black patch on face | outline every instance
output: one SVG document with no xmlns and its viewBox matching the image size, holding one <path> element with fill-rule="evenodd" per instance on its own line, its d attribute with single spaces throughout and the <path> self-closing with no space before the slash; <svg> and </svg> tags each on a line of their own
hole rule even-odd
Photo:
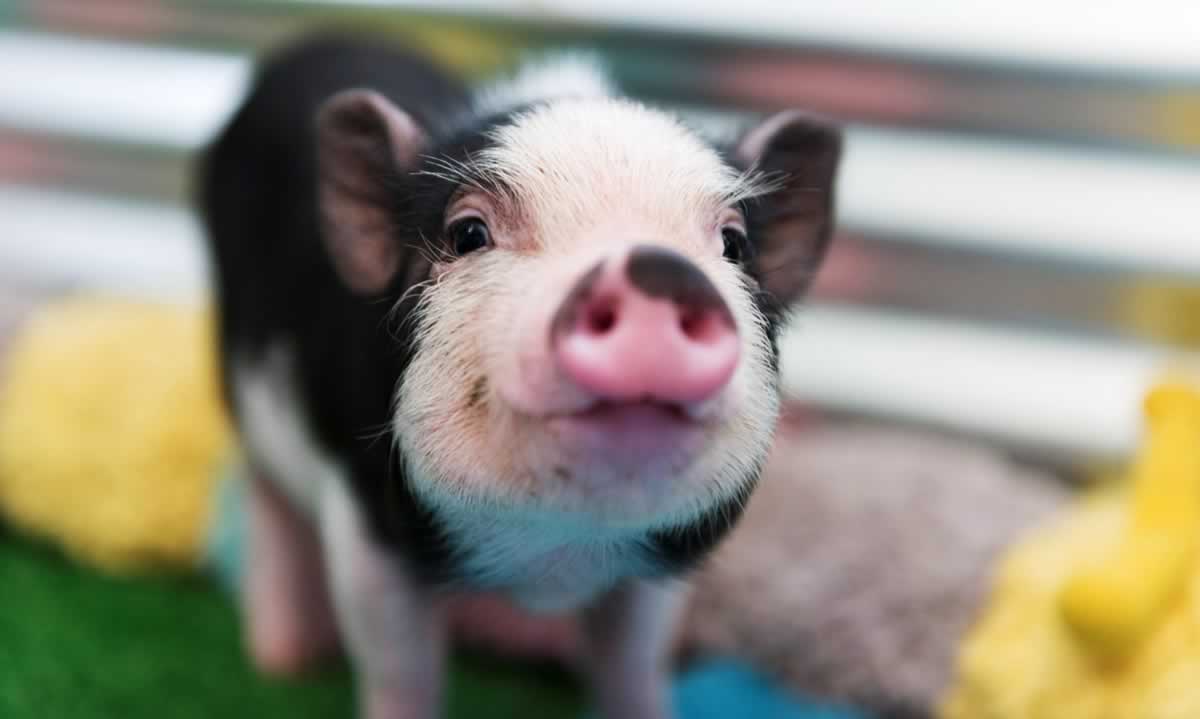
<svg viewBox="0 0 1200 719">
<path fill-rule="evenodd" d="M 666 299 L 681 307 L 699 311 L 715 310 L 721 313 L 724 319 L 732 324 L 732 315 L 716 288 L 705 274 L 683 255 L 667 248 L 652 246 L 637 246 L 631 251 L 626 268 L 627 277 L 632 284 L 650 297 Z"/>
<path fill-rule="evenodd" d="M 766 228 L 778 219 L 778 210 L 762 196 L 740 200 L 737 205 L 745 221 L 746 237 L 748 253 L 739 266 L 745 275 L 752 279 L 756 288 L 753 298 L 756 307 L 767 321 L 768 338 L 774 348 L 777 333 L 790 306 L 762 288 L 772 271 L 788 271 L 787 267 L 768 267 L 753 261 L 759 255 L 765 241 Z M 737 159 L 734 147 L 721 145 L 714 148 L 725 164 L 735 172 L 744 172 L 750 169 Z M 821 246 L 812 249 L 811 256 L 818 259 L 808 269 L 810 275 L 815 276 L 819 262 L 831 238 L 826 235 Z M 773 366 L 777 365 L 777 356 L 771 359 Z"/>
<path fill-rule="evenodd" d="M 471 158 L 494 144 L 491 135 L 493 131 L 513 122 L 517 116 L 537 105 L 522 106 L 460 126 L 449 135 L 438 140 L 423 154 L 423 163 L 412 171 L 387 178 L 395 198 L 394 223 L 403 235 L 400 240 L 410 247 L 418 247 L 440 259 L 454 256 L 452 242 L 445 232 L 446 212 L 451 200 L 464 186 L 456 179 L 444 175 L 446 166 L 459 167 L 470 166 Z M 480 181 L 480 190 L 498 195 L 512 195 L 512 189 L 498 184 L 496 178 L 473 178 Z"/>
<path fill-rule="evenodd" d="M 756 467 L 745 479 L 735 495 L 712 507 L 691 524 L 651 534 L 648 545 L 652 562 L 661 568 L 664 574 L 675 574 L 692 570 L 727 536 L 741 518 L 744 508 L 757 484 L 761 473 L 761 467 Z"/>
<path fill-rule="evenodd" d="M 757 255 L 763 228 L 770 221 L 769 210 L 757 197 L 739 201 L 737 205 L 745 221 L 747 242 L 749 246 L 749 253 L 738 266 L 741 272 L 752 280 L 752 300 L 756 308 L 765 320 L 764 328 L 769 349 L 767 359 L 769 371 L 778 384 L 779 363 L 778 336 L 788 309 L 768 292 L 762 289 L 763 279 L 756 265 L 748 261 Z M 737 161 L 732 147 L 718 146 L 714 148 L 726 165 L 736 172 L 742 172 L 748 169 Z"/>
</svg>

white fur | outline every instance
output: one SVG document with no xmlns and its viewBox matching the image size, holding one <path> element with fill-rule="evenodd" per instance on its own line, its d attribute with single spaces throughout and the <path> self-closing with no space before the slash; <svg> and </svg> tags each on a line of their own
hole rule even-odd
<svg viewBox="0 0 1200 719">
<path fill-rule="evenodd" d="M 344 470 L 318 447 L 307 424 L 308 412 L 295 384 L 294 355 L 285 343 L 276 343 L 258 363 L 245 360 L 234 363 L 234 393 L 242 434 L 253 465 L 286 494 L 291 501 L 319 527 L 323 548 L 325 576 L 332 596 L 339 630 L 358 671 L 360 714 L 364 719 L 385 719 L 396 716 L 435 717 L 439 708 L 444 638 L 435 603 L 397 561 L 368 540 L 361 512 L 347 486 Z"/>
<path fill-rule="evenodd" d="M 655 219 L 661 225 L 695 220 L 700 215 L 770 191 L 779 179 L 752 170 L 740 173 L 727 165 L 701 136 L 673 117 L 625 98 L 570 96 L 527 110 L 492 132 L 493 144 L 464 163 L 452 163 L 442 158 L 433 158 L 430 172 L 471 186 L 509 191 L 496 197 L 511 211 L 521 210 L 532 217 L 553 219 L 554 214 L 571 213 L 581 218 L 598 210 L 626 213 L 637 212 Z"/>
<path fill-rule="evenodd" d="M 680 118 L 688 127 L 692 128 L 704 138 L 715 145 L 730 147 L 735 146 L 752 126 L 750 120 L 744 112 L 721 112 L 709 110 L 689 110 L 679 112 Z"/>
<path fill-rule="evenodd" d="M 435 495 L 432 499 L 445 507 L 445 519 L 464 545 L 478 550 L 469 556 L 465 570 L 478 582 L 507 591 L 517 602 L 533 610 L 574 610 L 610 588 L 622 577 L 648 569 L 635 549 L 642 532 L 616 531 L 578 522 L 551 522 L 549 517 L 539 517 L 536 510 L 527 513 L 486 511 L 457 502 L 445 502 Z M 318 447 L 306 422 L 307 411 L 295 385 L 294 355 L 284 343 L 272 345 L 259 362 L 235 362 L 234 389 L 244 441 L 254 463 L 311 520 L 322 522 L 327 552 L 341 564 L 363 562 L 353 556 L 361 550 L 344 547 L 359 531 L 358 511 L 346 491 L 344 470 Z M 337 585 L 368 580 L 333 569 L 331 573 L 334 595 L 347 592 Z M 354 619 L 354 610 L 339 609 L 340 626 Z M 327 504 L 345 505 L 330 514 Z"/>
<path fill-rule="evenodd" d="M 319 448 L 307 423 L 308 413 L 297 393 L 294 371 L 294 354 L 285 344 L 275 344 L 267 350 L 261 361 L 235 360 L 233 374 L 233 392 L 242 438 L 253 464 L 270 476 L 269 480 L 281 489 L 295 505 L 310 516 L 315 513 L 319 494 L 323 483 L 343 477 L 344 471 Z"/>
<path fill-rule="evenodd" d="M 501 588 L 518 604 L 531 611 L 567 611 L 584 606 L 611 588 L 624 577 L 643 573 L 650 568 L 638 548 L 643 532 L 617 531 L 569 519 L 555 518 L 537 510 L 526 512 L 479 512 L 459 507 L 457 511 L 449 507 L 446 515 L 449 525 L 461 538 L 462 546 L 470 548 L 465 569 L 474 580 L 488 586 Z"/>
<path fill-rule="evenodd" d="M 429 591 L 409 575 L 403 564 L 369 539 L 360 508 L 343 482 L 327 482 L 321 492 L 319 521 L 338 624 L 356 666 L 360 701 L 360 716 L 364 719 L 391 719 L 398 716 L 431 719 L 439 714 L 446 640 L 443 620 Z"/>
<path fill-rule="evenodd" d="M 472 114 L 476 117 L 508 112 L 532 104 L 537 106 L 498 132 L 496 149 L 473 159 L 469 165 L 440 164 L 435 157 L 433 172 L 470 184 L 486 184 L 499 178 L 524 189 L 533 197 L 549 190 L 552 203 L 568 177 L 560 171 L 565 168 L 548 168 L 537 183 L 529 182 L 536 174 L 535 158 L 546 159 L 546 153 L 525 154 L 530 136 L 547 151 L 557 142 L 566 142 L 568 158 L 581 152 L 580 162 L 589 167 L 598 166 L 593 160 L 608 149 L 604 136 L 635 140 L 640 163 L 626 164 L 631 173 L 655 165 L 655 161 L 666 157 L 690 162 L 676 178 L 691 177 L 699 182 L 700 199 L 727 204 L 765 193 L 774 187 L 775 180 L 752 171 L 737 174 L 721 163 L 711 148 L 699 141 L 702 136 L 710 142 L 728 144 L 743 127 L 734 120 L 683 123 L 664 113 L 653 111 L 621 97 L 600 56 L 576 51 L 549 54 L 523 62 L 512 75 L 478 89 L 473 97 Z"/>
<path fill-rule="evenodd" d="M 670 658 L 688 595 L 685 586 L 672 582 L 653 583 L 644 581 L 630 581 L 612 592 L 584 613 L 583 625 L 593 661 L 588 668 L 601 715 L 606 717 L 639 718 L 665 718 L 671 715 L 666 689 L 669 684 Z"/>
<path fill-rule="evenodd" d="M 474 112 L 481 116 L 504 112 L 523 105 L 554 99 L 588 97 L 607 97 L 616 95 L 617 91 L 599 56 L 576 51 L 551 54 L 528 60 L 519 66 L 513 75 L 481 88 L 476 92 L 472 103 Z"/>
</svg>

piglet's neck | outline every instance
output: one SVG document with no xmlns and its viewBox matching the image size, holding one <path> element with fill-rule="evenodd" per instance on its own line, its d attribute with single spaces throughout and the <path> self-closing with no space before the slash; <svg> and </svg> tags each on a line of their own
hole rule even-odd
<svg viewBox="0 0 1200 719">
<path fill-rule="evenodd" d="M 508 595 L 518 604 L 532 611 L 567 611 L 587 603 L 625 577 L 649 574 L 654 569 L 644 550 L 645 535 L 644 531 L 600 529 L 549 517 L 531 517 L 528 513 L 451 518 L 449 524 L 463 562 L 460 569 L 462 581 L 474 588 L 498 591 Z"/>
</svg>

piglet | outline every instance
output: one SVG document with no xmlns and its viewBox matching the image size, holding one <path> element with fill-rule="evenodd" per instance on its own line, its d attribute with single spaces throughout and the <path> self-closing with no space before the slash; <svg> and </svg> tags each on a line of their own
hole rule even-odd
<svg viewBox="0 0 1200 719">
<path fill-rule="evenodd" d="M 474 91 L 415 53 L 363 38 L 323 36 L 306 39 L 266 61 L 247 98 L 203 158 L 199 199 L 215 273 L 224 389 L 254 473 L 244 609 L 248 647 L 258 667 L 271 672 L 291 672 L 340 645 L 355 665 L 361 716 L 370 719 L 428 719 L 439 714 L 447 597 L 491 593 L 538 612 L 578 612 L 586 647 L 585 671 L 603 715 L 612 719 L 667 717 L 665 660 L 689 571 L 728 533 L 754 488 L 770 446 L 780 398 L 776 339 L 790 305 L 804 293 L 829 244 L 840 132 L 800 112 L 784 112 L 726 139 L 707 137 L 671 115 L 621 96 L 598 62 L 572 55 L 529 63 L 507 79 Z"/>
</svg>

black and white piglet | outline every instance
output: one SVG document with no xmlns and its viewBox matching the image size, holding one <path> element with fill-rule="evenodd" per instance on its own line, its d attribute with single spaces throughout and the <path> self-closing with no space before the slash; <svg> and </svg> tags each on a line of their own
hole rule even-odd
<svg viewBox="0 0 1200 719">
<path fill-rule="evenodd" d="M 673 116 L 621 97 L 594 63 L 572 58 L 531 64 L 503 83 L 473 93 L 422 58 L 372 41 L 313 37 L 277 55 L 263 67 L 249 96 L 204 159 L 201 203 L 215 266 L 225 389 L 254 471 L 245 607 L 249 647 L 260 667 L 290 671 L 341 641 L 357 668 L 362 715 L 374 719 L 437 716 L 444 644 L 443 598 L 452 593 L 495 592 L 536 611 L 581 610 L 597 701 L 608 718 L 635 719 L 666 716 L 664 660 L 684 573 L 727 533 L 755 485 L 772 438 L 779 400 L 776 337 L 787 308 L 808 285 L 829 241 L 840 134 L 800 112 L 776 115 L 726 143 L 710 142 Z"/>
</svg>

